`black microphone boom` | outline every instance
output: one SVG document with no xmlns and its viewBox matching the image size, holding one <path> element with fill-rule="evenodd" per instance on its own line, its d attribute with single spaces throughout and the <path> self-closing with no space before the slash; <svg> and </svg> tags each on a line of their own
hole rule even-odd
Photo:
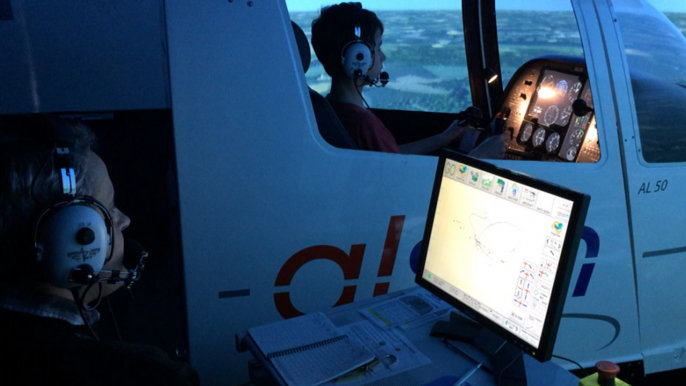
<svg viewBox="0 0 686 386">
<path fill-rule="evenodd" d="M 148 253 L 140 243 L 132 239 L 125 239 L 124 258 L 123 264 L 128 270 L 128 272 L 122 272 L 128 275 L 122 279 L 128 289 L 130 289 L 134 282 L 140 280 L 145 265 L 145 261 L 148 257 Z"/>
<path fill-rule="evenodd" d="M 124 252 L 123 265 L 129 270 L 137 267 L 140 261 L 143 254 L 147 255 L 148 254 L 143 246 L 137 241 L 133 239 L 125 238 L 124 243 Z"/>
<path fill-rule="evenodd" d="M 380 75 L 379 79 L 382 87 L 386 87 L 385 86 L 389 81 L 389 74 L 386 72 L 382 72 Z"/>
<path fill-rule="evenodd" d="M 386 72 L 382 72 L 379 76 L 379 77 L 372 78 L 368 76 L 363 77 L 365 81 L 369 86 L 384 87 L 388 83 L 389 79 L 389 74 Z M 381 84 L 380 86 L 377 84 Z"/>
<path fill-rule="evenodd" d="M 140 280 L 148 253 L 141 244 L 134 240 L 126 238 L 123 264 L 127 271 L 115 270 L 109 271 L 107 270 L 93 271 L 92 267 L 86 265 L 78 267 L 72 270 L 71 275 L 71 279 L 82 284 L 88 284 L 94 282 L 98 282 L 111 284 L 124 283 L 129 290 L 132 287 L 133 283 Z"/>
</svg>

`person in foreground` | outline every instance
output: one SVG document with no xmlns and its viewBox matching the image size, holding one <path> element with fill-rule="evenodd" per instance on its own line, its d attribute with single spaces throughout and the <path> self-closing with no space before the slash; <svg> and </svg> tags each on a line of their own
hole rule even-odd
<svg viewBox="0 0 686 386">
<path fill-rule="evenodd" d="M 124 239 L 121 232 L 130 225 L 130 219 L 115 206 L 114 189 L 104 162 L 93 152 L 94 136 L 85 126 L 69 124 L 57 118 L 44 115 L 26 116 L 0 116 L 0 258 L 3 268 L 0 272 L 0 341 L 5 354 L 0 366 L 0 380 L 16 385 L 30 384 L 85 385 L 199 385 L 199 378 L 196 371 L 187 364 L 175 361 L 159 348 L 118 341 L 99 340 L 94 326 L 100 316 L 95 308 L 100 300 L 123 286 L 130 286 L 139 278 L 145 254 L 141 254 L 137 267 L 129 272 L 124 266 Z"/>
<path fill-rule="evenodd" d="M 317 57 L 332 80 L 330 93 L 327 98 L 343 125 L 360 149 L 385 152 L 411 154 L 427 154 L 449 145 L 462 137 L 469 128 L 455 121 L 442 133 L 415 142 L 399 145 L 380 119 L 372 113 L 362 95 L 363 86 L 373 86 L 387 81 L 388 75 L 381 71 L 386 57 L 381 48 L 384 25 L 374 12 L 364 9 L 360 3 L 342 3 L 322 8 L 319 17 L 312 22 L 312 45 Z M 501 135 L 489 138 L 468 154 L 480 158 L 502 158 L 506 149 L 506 145 Z"/>
</svg>

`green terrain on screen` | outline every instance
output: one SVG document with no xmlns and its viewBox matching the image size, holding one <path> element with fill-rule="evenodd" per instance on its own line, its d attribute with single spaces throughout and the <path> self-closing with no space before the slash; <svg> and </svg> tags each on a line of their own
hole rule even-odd
<svg viewBox="0 0 686 386">
<path fill-rule="evenodd" d="M 387 57 L 384 67 L 392 79 L 385 88 L 366 89 L 364 95 L 373 108 L 444 112 L 458 112 L 471 105 L 470 88 L 467 73 L 461 15 L 455 11 L 380 11 L 376 13 L 384 23 L 383 50 Z M 498 11 L 498 34 L 503 80 L 505 85 L 517 69 L 528 60 L 544 55 L 565 55 L 583 57 L 583 51 L 575 17 L 571 11 L 547 12 L 513 11 Z M 313 52 L 311 65 L 306 75 L 307 83 L 314 89 L 324 95 L 328 92 L 330 81 Z M 317 12 L 295 12 L 291 14 L 291 19 L 303 28 L 309 40 L 312 20 L 317 16 Z M 686 13 L 667 13 L 667 17 L 684 33 L 686 26 Z"/>
</svg>

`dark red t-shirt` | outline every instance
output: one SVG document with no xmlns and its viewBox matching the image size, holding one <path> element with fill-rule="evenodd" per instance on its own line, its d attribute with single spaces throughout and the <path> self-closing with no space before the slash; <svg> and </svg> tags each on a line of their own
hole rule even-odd
<svg viewBox="0 0 686 386">
<path fill-rule="evenodd" d="M 349 103 L 330 103 L 349 134 L 361 150 L 365 150 L 395 153 L 399 153 L 398 145 L 394 137 L 379 118 L 374 115 L 371 111 L 357 105 Z"/>
</svg>

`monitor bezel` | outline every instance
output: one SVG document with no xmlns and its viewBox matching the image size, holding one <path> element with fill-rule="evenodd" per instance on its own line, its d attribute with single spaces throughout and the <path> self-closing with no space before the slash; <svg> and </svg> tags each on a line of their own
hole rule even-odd
<svg viewBox="0 0 686 386">
<path fill-rule="evenodd" d="M 591 196 L 505 168 L 500 167 L 466 155 L 443 149 L 440 153 L 433 188 L 415 280 L 418 285 L 426 289 L 480 324 L 541 362 L 551 359 L 561 318 L 569 287 Z M 565 235 L 565 242 L 561 251 L 555 280 L 552 288 L 548 311 L 545 318 L 538 349 L 483 315 L 440 289 L 424 278 L 424 270 L 426 263 L 427 253 L 433 225 L 438 197 L 443 178 L 444 167 L 448 159 L 469 166 L 480 169 L 488 173 L 553 194 L 572 201 L 573 205 Z"/>
</svg>

